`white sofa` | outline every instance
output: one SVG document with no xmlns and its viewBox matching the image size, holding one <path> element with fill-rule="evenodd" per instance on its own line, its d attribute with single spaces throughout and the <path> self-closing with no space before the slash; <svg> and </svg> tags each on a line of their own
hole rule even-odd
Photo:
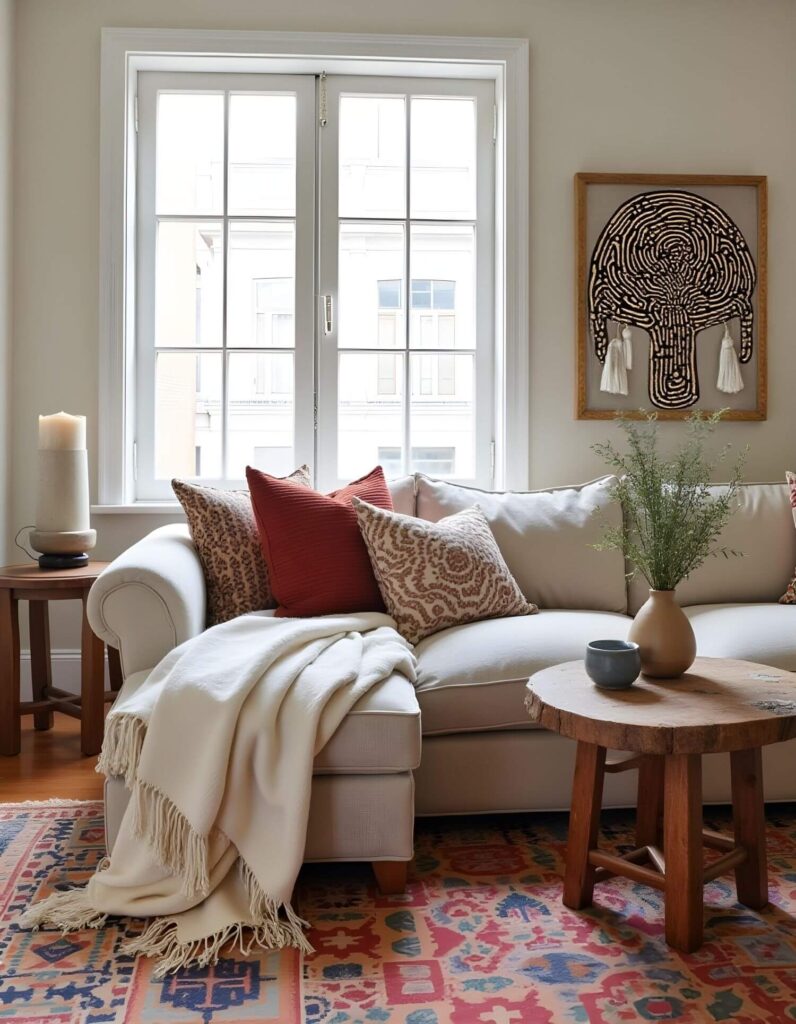
<svg viewBox="0 0 796 1024">
<path fill-rule="evenodd" d="M 632 617 L 647 597 L 643 580 L 627 583 L 621 554 L 594 550 L 603 519 L 619 524 L 622 510 L 608 499 L 609 477 L 576 487 L 517 494 L 478 491 L 419 475 L 390 483 L 396 509 L 431 521 L 478 502 L 489 519 L 499 546 L 526 596 L 542 608 L 539 615 L 479 622 L 445 630 L 417 644 L 419 679 L 415 689 L 402 677 L 391 677 L 360 701 L 316 761 L 306 859 L 315 860 L 405 861 L 411 858 L 414 816 L 567 808 L 575 744 L 529 724 L 523 703 L 529 675 L 551 664 L 582 657 L 588 640 L 625 637 Z M 743 658 L 796 672 L 796 607 L 777 604 L 796 566 L 796 537 L 786 484 L 747 484 L 741 488 L 740 505 L 725 532 L 724 542 L 744 557 L 710 560 L 679 588 L 680 601 L 692 623 L 701 655 Z M 175 646 L 205 629 L 205 593 L 202 569 L 185 525 L 159 528 L 116 559 L 93 586 L 87 611 L 94 631 L 119 652 L 127 686 Z M 766 748 L 766 797 L 770 800 L 796 799 L 796 741 Z M 709 803 L 729 800 L 729 771 L 721 756 L 705 757 L 704 794 Z M 106 784 L 107 841 L 111 848 L 128 796 L 120 779 Z M 605 805 L 634 804 L 633 780 L 625 773 L 607 777 Z"/>
</svg>

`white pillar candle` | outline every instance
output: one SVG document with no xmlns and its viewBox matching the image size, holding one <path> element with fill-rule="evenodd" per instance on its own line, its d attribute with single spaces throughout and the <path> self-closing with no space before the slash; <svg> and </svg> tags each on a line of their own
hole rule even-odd
<svg viewBox="0 0 796 1024">
<path fill-rule="evenodd" d="M 39 416 L 39 450 L 65 450 L 78 451 L 86 449 L 86 416 L 75 416 L 62 412 L 45 416 Z"/>
<path fill-rule="evenodd" d="M 90 524 L 88 465 L 86 445 L 86 417 L 60 413 L 39 417 L 38 483 L 36 529 L 31 536 L 31 542 L 37 550 L 48 553 L 71 553 L 74 549 L 70 544 L 77 544 L 82 552 L 94 546 Z M 65 538 L 63 534 L 80 535 Z"/>
</svg>

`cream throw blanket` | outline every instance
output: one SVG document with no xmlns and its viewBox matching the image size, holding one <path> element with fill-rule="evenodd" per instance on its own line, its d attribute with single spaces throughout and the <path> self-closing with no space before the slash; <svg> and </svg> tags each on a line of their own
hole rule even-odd
<svg viewBox="0 0 796 1024">
<path fill-rule="evenodd" d="M 54 893 L 25 913 L 22 927 L 54 926 L 65 931 L 102 927 L 108 914 L 153 918 L 140 936 L 128 943 L 123 952 L 158 957 L 157 976 L 184 966 L 215 963 L 224 944 L 234 939 L 244 954 L 257 946 L 310 948 L 290 901 L 305 845 L 314 758 L 362 694 L 395 671 L 415 682 L 414 657 L 389 616 L 373 613 L 306 619 L 279 619 L 255 612 L 215 627 L 170 652 L 139 687 L 121 693 L 109 715 L 98 772 L 123 777 L 132 793 L 110 860 L 103 863 L 84 888 Z"/>
</svg>

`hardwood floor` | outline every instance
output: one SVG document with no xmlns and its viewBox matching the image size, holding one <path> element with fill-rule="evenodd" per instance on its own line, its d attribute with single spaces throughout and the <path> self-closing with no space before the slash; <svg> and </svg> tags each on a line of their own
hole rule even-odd
<svg viewBox="0 0 796 1024">
<path fill-rule="evenodd" d="M 32 716 L 23 717 L 21 753 L 13 757 L 0 757 L 0 802 L 12 802 L 49 799 L 54 797 L 80 799 L 102 799 L 103 779 L 94 770 L 98 758 L 82 756 L 80 748 L 80 721 L 55 713 L 53 730 L 37 732 L 34 728 Z"/>
</svg>

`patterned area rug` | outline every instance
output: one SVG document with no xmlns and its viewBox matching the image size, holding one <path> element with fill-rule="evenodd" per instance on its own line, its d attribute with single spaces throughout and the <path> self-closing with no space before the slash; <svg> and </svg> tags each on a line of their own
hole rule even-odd
<svg viewBox="0 0 796 1024">
<path fill-rule="evenodd" d="M 622 879 L 598 886 L 596 908 L 580 914 L 564 909 L 560 901 L 560 873 L 566 833 L 565 815 L 523 816 L 418 823 L 416 862 L 406 896 L 380 897 L 366 865 L 305 867 L 298 886 L 298 909 L 310 922 L 315 954 L 304 963 L 291 951 L 246 960 L 231 950 L 215 968 L 183 972 L 160 982 L 152 978 L 151 964 L 118 956 L 119 943 L 141 925 L 123 919 L 102 931 L 67 935 L 18 932 L 13 919 L 40 892 L 85 881 L 104 852 L 102 808 L 97 802 L 60 805 L 0 805 L 0 1020 L 35 1024 L 224 1024 L 278 1021 L 282 1024 L 474 1024 L 621 1024 L 639 1021 L 713 1022 L 796 1022 L 796 807 L 777 808 L 769 815 L 770 909 L 759 915 L 737 905 L 731 879 L 717 880 L 706 888 L 706 941 L 701 951 L 689 956 L 674 955 L 663 942 L 662 894 Z M 624 812 L 604 815 L 603 844 L 622 849 L 632 845 L 632 817 Z M 720 812 L 709 814 L 711 826 L 727 829 L 728 816 Z"/>
</svg>

